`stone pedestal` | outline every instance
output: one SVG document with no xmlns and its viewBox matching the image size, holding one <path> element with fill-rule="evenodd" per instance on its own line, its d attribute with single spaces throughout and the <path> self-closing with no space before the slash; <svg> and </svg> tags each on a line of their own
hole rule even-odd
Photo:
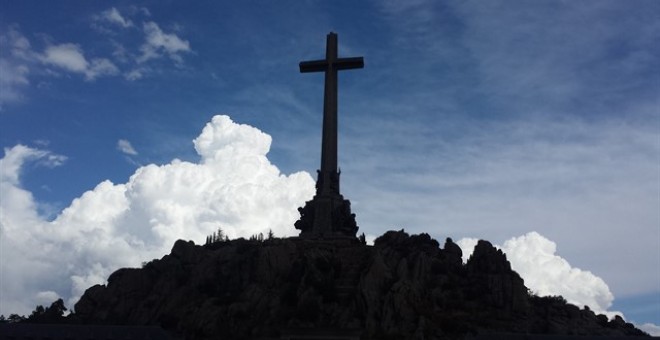
<svg viewBox="0 0 660 340">
<path fill-rule="evenodd" d="M 355 218 L 355 214 L 351 213 L 350 201 L 343 198 L 343 196 L 338 194 L 334 195 L 317 195 L 311 200 L 306 202 L 304 207 L 298 209 L 301 215 L 300 219 L 295 224 L 295 228 L 301 230 L 300 237 L 307 238 L 318 238 L 355 237 L 358 230 Z"/>
</svg>

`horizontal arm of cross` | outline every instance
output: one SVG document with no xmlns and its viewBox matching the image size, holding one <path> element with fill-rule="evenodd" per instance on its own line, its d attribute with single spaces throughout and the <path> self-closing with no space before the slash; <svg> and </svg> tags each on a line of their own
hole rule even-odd
<svg viewBox="0 0 660 340">
<path fill-rule="evenodd" d="M 338 70 L 355 69 L 364 67 L 363 57 L 354 57 L 350 58 L 340 58 L 333 62 L 334 67 Z M 317 60 L 300 62 L 299 65 L 301 73 L 316 72 L 320 72 L 328 70 L 328 61 L 324 59 L 325 60 Z"/>
<path fill-rule="evenodd" d="M 364 64 L 363 57 L 352 57 L 350 58 L 341 58 L 336 61 L 335 64 L 338 70 L 352 69 L 363 68 Z"/>
<path fill-rule="evenodd" d="M 301 73 L 316 72 L 321 72 L 326 70 L 327 68 L 327 61 L 325 60 L 315 60 L 311 61 L 307 61 L 301 62 L 299 63 L 300 71 Z"/>
</svg>

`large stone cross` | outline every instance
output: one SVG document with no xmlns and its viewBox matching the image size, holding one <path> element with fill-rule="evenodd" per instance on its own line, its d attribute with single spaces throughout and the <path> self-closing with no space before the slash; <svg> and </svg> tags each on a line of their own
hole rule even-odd
<svg viewBox="0 0 660 340">
<path fill-rule="evenodd" d="M 339 194 L 339 187 L 333 188 L 332 183 L 332 175 L 338 171 L 338 150 L 337 143 L 338 139 L 337 135 L 338 123 L 337 113 L 338 85 L 338 70 L 362 68 L 364 64 L 362 57 L 346 58 L 338 58 L 338 43 L 337 34 L 331 32 L 327 35 L 326 54 L 326 59 L 322 60 L 306 61 L 299 63 L 301 73 L 312 72 L 325 72 L 325 81 L 323 118 L 321 164 L 320 175 L 324 175 L 321 179 L 321 187 L 317 189 L 317 193 L 325 194 L 335 190 Z"/>
<path fill-rule="evenodd" d="M 338 90 L 337 79 L 339 70 L 362 68 L 364 64 L 362 57 L 344 58 L 338 58 L 338 43 L 337 34 L 331 32 L 327 35 L 326 58 L 322 60 L 304 61 L 299 64 L 300 72 L 325 72 L 325 81 L 321 161 L 321 167 L 317 174 L 316 193 L 312 201 L 308 201 L 304 208 L 300 208 L 301 218 L 294 226 L 301 231 L 301 236 L 321 237 L 328 236 L 354 236 L 357 231 L 354 215 L 350 211 L 350 202 L 341 196 L 339 183 L 337 135 L 338 124 L 337 105 L 337 94 Z"/>
</svg>

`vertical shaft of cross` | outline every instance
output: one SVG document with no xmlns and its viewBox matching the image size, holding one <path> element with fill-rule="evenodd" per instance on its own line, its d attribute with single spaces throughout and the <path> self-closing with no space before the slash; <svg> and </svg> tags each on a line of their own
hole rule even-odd
<svg viewBox="0 0 660 340">
<path fill-rule="evenodd" d="M 320 176 L 322 176 L 321 185 L 317 190 L 320 195 L 328 194 L 332 193 L 332 180 L 331 176 L 338 173 L 338 117 L 337 113 L 338 99 L 337 68 L 335 64 L 338 56 L 337 47 L 338 43 L 336 34 L 331 33 L 327 35 L 326 52 L 326 56 L 327 68 L 325 74 L 324 104 L 323 111 L 322 146 Z M 336 190 L 339 194 L 339 185 Z"/>
<path fill-rule="evenodd" d="M 338 108 L 338 71 L 349 69 L 362 68 L 364 64 L 362 57 L 344 58 L 338 58 L 338 41 L 337 34 L 331 32 L 327 35 L 326 50 L 326 58 L 323 60 L 305 61 L 300 63 L 300 72 L 325 72 L 325 78 L 322 142 L 321 165 L 317 182 L 317 195 L 325 196 L 328 195 L 339 195 L 338 150 Z"/>
</svg>

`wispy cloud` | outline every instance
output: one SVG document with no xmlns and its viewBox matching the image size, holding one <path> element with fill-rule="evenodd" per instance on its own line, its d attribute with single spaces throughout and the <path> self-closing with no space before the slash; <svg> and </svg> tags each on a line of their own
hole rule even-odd
<svg viewBox="0 0 660 340">
<path fill-rule="evenodd" d="M 436 125 L 424 127 L 423 122 L 357 123 L 348 126 L 361 126 L 361 132 L 343 137 L 342 169 L 351 174 L 342 177 L 344 194 L 353 201 L 359 223 L 368 233 L 379 234 L 386 229 L 404 227 L 414 232 L 426 231 L 438 235 L 457 237 L 475 235 L 496 242 L 503 242 L 506 238 L 536 230 L 561 244 L 568 259 L 580 259 L 580 266 L 602 274 L 608 283 L 622 294 L 635 294 L 653 289 L 658 281 L 653 271 L 632 272 L 626 263 L 635 262 L 646 269 L 659 266 L 658 256 L 648 256 L 647 249 L 656 249 L 660 221 L 658 187 L 648 183 L 658 183 L 660 144 L 657 131 L 652 127 L 614 119 L 597 123 L 579 119 L 556 121 L 531 118 L 527 121 L 480 123 L 467 121 L 462 124 L 452 123 L 435 131 Z M 599 256 L 584 256 L 585 253 L 596 254 L 621 247 L 625 248 L 618 261 L 603 261 Z M 638 278 L 634 285 L 626 280 L 631 274 Z"/>
<path fill-rule="evenodd" d="M 504 6 L 500 3 L 478 4 L 467 2 L 457 2 L 452 8 L 465 24 L 462 41 L 466 51 L 475 63 L 480 90 L 495 108 L 506 107 L 529 113 L 543 111 L 577 111 L 581 114 L 595 115 L 626 109 L 620 105 L 629 102 L 631 98 L 647 101 L 657 98 L 657 92 L 660 88 L 652 76 L 660 65 L 660 50 L 655 47 L 660 28 L 652 14 L 660 9 L 656 2 L 654 10 L 614 1 L 603 1 L 596 4 L 575 2 L 557 3 L 522 3 L 515 6 Z"/>
<path fill-rule="evenodd" d="M 50 46 L 46 49 L 42 58 L 42 61 L 46 63 L 58 66 L 73 72 L 85 73 L 89 66 L 88 62 L 83 55 L 81 48 L 77 45 L 69 43 L 70 44 L 65 44 Z"/>
<path fill-rule="evenodd" d="M 393 68 L 388 74 L 389 78 L 402 77 L 397 83 L 404 83 L 412 89 L 405 95 L 429 93 L 437 98 L 430 103 L 457 103 L 464 113 L 477 115 L 496 114 L 503 115 L 560 114 L 565 113 L 586 115 L 620 114 L 628 108 L 622 107 L 634 99 L 657 104 L 657 94 L 660 88 L 654 76 L 660 64 L 660 50 L 656 47 L 660 28 L 654 15 L 660 8 L 656 2 L 648 1 L 636 5 L 614 1 L 602 1 L 596 4 L 577 2 L 518 2 L 492 1 L 487 4 L 464 1 L 432 2 L 420 0 L 404 4 L 377 1 L 378 6 L 393 29 L 389 40 L 400 52 L 395 55 L 406 68 Z"/>
<path fill-rule="evenodd" d="M 158 58 L 165 54 L 171 59 L 178 63 L 182 63 L 182 58 L 181 53 L 189 52 L 191 51 L 189 41 L 182 39 L 173 33 L 164 33 L 161 29 L 155 22 L 150 21 L 143 24 L 143 28 L 145 35 L 145 42 L 140 48 L 142 55 L 137 59 L 139 63 L 142 63 L 152 59 Z"/>
<path fill-rule="evenodd" d="M 22 89 L 29 85 L 28 75 L 29 71 L 28 67 L 24 65 L 14 63 L 5 59 L 0 59 L 0 74 L 3 74 L 0 78 L 0 111 L 4 111 L 2 109 L 4 103 L 8 103 L 20 101 L 23 98 L 22 93 Z"/>
<path fill-rule="evenodd" d="M 114 7 L 110 8 L 110 9 L 103 11 L 99 17 L 100 19 L 120 26 L 124 28 L 128 28 L 133 26 L 133 22 L 125 17 Z"/>
<path fill-rule="evenodd" d="M 56 154 L 46 150 L 34 149 L 20 144 L 10 148 L 4 148 L 5 156 L 0 161 L 0 181 L 13 185 L 18 185 L 20 181 L 19 178 L 21 168 L 26 161 L 35 161 L 39 164 L 50 168 L 60 166 L 67 160 L 67 157 L 62 155 Z"/>
<path fill-rule="evenodd" d="M 127 80 L 131 81 L 135 81 L 141 79 L 145 76 L 145 74 L 149 72 L 149 68 L 143 67 L 139 67 L 124 73 L 124 78 Z"/>
<path fill-rule="evenodd" d="M 33 46 L 27 37 L 20 32 L 17 25 L 11 25 L 0 36 L 0 48 L 5 51 L 0 58 L 0 112 L 5 104 L 19 102 L 24 99 L 25 90 L 29 88 L 31 77 L 52 75 L 67 72 L 83 75 L 85 80 L 92 81 L 102 77 L 121 75 L 128 81 L 140 80 L 154 71 L 155 67 L 149 62 L 165 57 L 180 65 L 184 63 L 183 54 L 192 52 L 189 42 L 175 33 L 165 33 L 155 21 L 147 21 L 142 24 L 142 30 L 124 30 L 135 26 L 134 22 L 116 8 L 112 7 L 94 16 L 92 26 L 98 31 L 105 33 L 111 32 L 113 37 L 108 41 L 114 48 L 110 55 L 90 57 L 81 44 L 70 42 L 57 44 L 47 43 L 43 49 Z M 144 42 L 138 46 L 126 45 L 126 35 L 143 33 Z M 139 13 L 143 16 L 150 16 L 147 8 L 132 8 L 133 12 Z M 113 27 L 121 27 L 119 32 Z M 123 38 L 120 43 L 118 37 Z"/>
<path fill-rule="evenodd" d="M 54 66 L 59 71 L 81 74 L 88 82 L 104 76 L 112 76 L 119 73 L 119 68 L 108 58 L 96 58 L 88 59 L 80 45 L 72 43 L 55 44 L 47 45 L 42 53 L 35 51 L 29 40 L 19 31 L 16 25 L 9 27 L 8 31 L 0 36 L 0 49 L 10 52 L 0 57 L 0 72 L 2 76 L 0 80 L 0 112 L 4 104 L 18 102 L 24 99 L 24 92 L 30 85 L 30 77 L 49 75 L 44 68 Z"/>
<path fill-rule="evenodd" d="M 129 155 L 138 155 L 138 153 L 131 144 L 128 140 L 123 139 L 119 139 L 117 143 L 117 149 L 123 153 Z"/>
<path fill-rule="evenodd" d="M 16 27 L 10 27 L 6 35 L 1 37 L 0 40 L 5 46 L 5 51 L 7 50 L 11 51 L 11 55 L 16 58 L 24 60 L 28 60 L 32 58 L 31 51 L 31 45 L 28 39 L 22 34 L 18 31 Z"/>
<path fill-rule="evenodd" d="M 28 77 L 30 72 L 29 67 L 30 61 L 32 57 L 31 47 L 28 39 L 24 36 L 14 27 L 9 27 L 7 34 L 0 34 L 0 50 L 7 51 L 11 53 L 3 53 L 0 59 L 0 74 L 3 74 L 0 78 L 0 112 L 2 111 L 3 104 L 21 101 L 23 97 L 22 91 L 30 84 Z"/>
<path fill-rule="evenodd" d="M 99 13 L 91 16 L 91 27 L 97 32 L 105 35 L 116 36 L 130 28 L 136 27 L 129 17 L 134 15 L 138 10 L 137 8 L 129 7 L 128 15 L 122 14 L 116 7 L 112 7 Z"/>
<path fill-rule="evenodd" d="M 83 74 L 87 80 L 93 80 L 100 76 L 115 75 L 120 71 L 110 60 L 103 58 L 94 58 L 89 61 L 85 58 L 83 50 L 78 44 L 66 43 L 64 44 L 48 46 L 40 58 L 43 63 L 56 66 L 67 71 Z"/>
</svg>

